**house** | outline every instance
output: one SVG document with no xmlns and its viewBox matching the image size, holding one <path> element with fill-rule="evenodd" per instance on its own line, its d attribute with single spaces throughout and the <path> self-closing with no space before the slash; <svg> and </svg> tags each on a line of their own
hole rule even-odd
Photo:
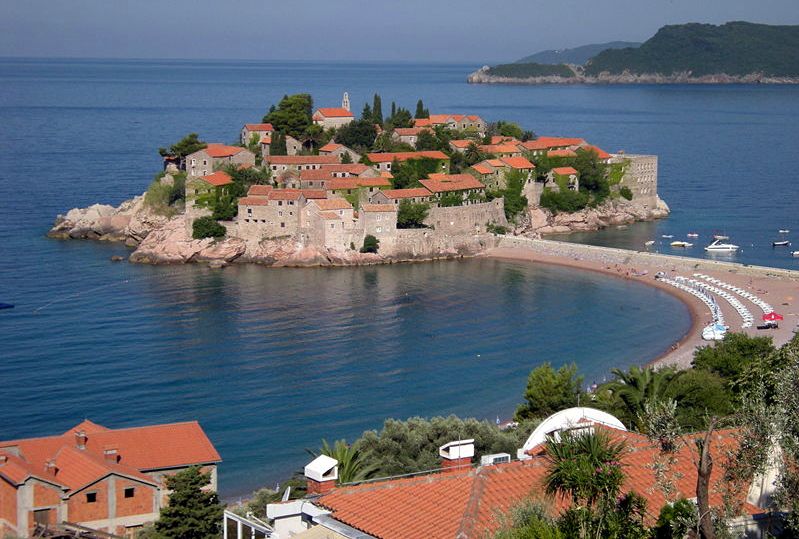
<svg viewBox="0 0 799 539">
<path fill-rule="evenodd" d="M 186 158 L 186 169 L 189 176 L 206 176 L 221 168 L 230 165 L 255 165 L 255 155 L 245 148 L 215 143 L 209 143 L 207 147 L 190 154 Z"/>
<path fill-rule="evenodd" d="M 265 157 L 265 161 L 274 175 L 291 170 L 298 172 L 305 170 L 312 170 L 319 169 L 324 165 L 329 165 L 340 164 L 340 160 L 338 156 L 334 155 L 289 155 L 285 156 L 272 155 Z"/>
<path fill-rule="evenodd" d="M 428 127 L 443 126 L 455 130 L 472 130 L 481 135 L 484 135 L 486 128 L 486 122 L 480 117 L 476 115 L 450 114 L 431 114 L 429 118 L 417 119 L 414 120 L 414 127 Z"/>
<path fill-rule="evenodd" d="M 358 213 L 359 225 L 362 230 L 363 238 L 370 234 L 379 240 L 379 247 L 385 249 L 393 248 L 396 237 L 397 225 L 397 206 L 386 204 L 375 204 L 365 203 L 360 206 Z"/>
<path fill-rule="evenodd" d="M 601 149 L 593 145 L 587 144 L 581 147 L 583 149 L 595 153 L 599 161 L 605 164 L 609 164 L 612 160 L 613 156 Z"/>
<path fill-rule="evenodd" d="M 398 207 L 403 200 L 407 200 L 412 203 L 430 203 L 433 195 L 429 190 L 424 187 L 417 187 L 419 188 L 393 189 L 381 190 L 374 193 L 370 200 L 371 204 L 390 204 Z"/>
<path fill-rule="evenodd" d="M 439 447 L 440 469 L 430 473 L 369 481 L 361 484 L 337 486 L 338 464 L 335 459 L 312 463 L 306 470 L 306 480 L 314 498 L 267 505 L 267 517 L 274 519 L 275 529 L 273 539 L 325 537 L 332 532 L 348 538 L 377 537 L 384 539 L 423 537 L 430 539 L 465 539 L 491 537 L 503 526 L 503 515 L 523 501 L 532 499 L 541 503 L 555 516 L 570 506 L 570 499 L 546 495 L 546 479 L 550 467 L 545 452 L 545 437 L 550 434 L 556 441 L 566 430 L 577 436 L 599 430 L 606 432 L 613 440 L 626 444 L 620 464 L 624 477 L 621 492 L 634 492 L 646 500 L 645 525 L 653 526 L 668 499 L 657 485 L 659 447 L 640 434 L 627 431 L 618 419 L 601 411 L 588 408 L 571 408 L 549 416 L 530 436 L 515 461 L 508 453 L 482 456 L 477 467 L 473 439 L 454 440 Z M 774 485 L 756 480 L 742 489 L 731 488 L 731 500 L 739 506 L 744 516 L 733 522 L 734 531 L 750 537 L 762 537 L 769 522 L 768 511 L 757 504 L 773 495 Z M 696 497 L 697 472 L 695 465 L 695 445 L 689 441 L 680 445 L 672 455 L 671 472 L 674 477 L 672 499 Z M 729 429 L 716 432 L 711 437 L 710 456 L 718 464 L 739 444 L 737 431 Z M 717 464 L 710 475 L 710 507 L 720 509 L 724 504 L 724 470 Z"/>
<path fill-rule="evenodd" d="M 547 175 L 546 187 L 551 188 L 556 191 L 558 191 L 563 188 L 566 188 L 572 191 L 579 191 L 579 174 L 577 170 L 572 167 L 555 167 Z"/>
<path fill-rule="evenodd" d="M 502 142 L 504 143 L 496 144 L 482 145 L 478 146 L 480 152 L 487 154 L 491 154 L 497 157 L 518 157 L 522 156 L 522 150 L 520 146 L 514 143 Z"/>
<path fill-rule="evenodd" d="M 306 170 L 302 170 L 299 175 L 300 184 L 301 188 L 318 188 L 325 189 L 329 180 L 339 178 L 381 178 L 380 173 L 372 167 L 359 163 L 352 163 L 350 164 L 342 164 L 322 165 L 319 169 Z M 379 185 L 385 185 L 382 181 Z"/>
<path fill-rule="evenodd" d="M 658 206 L 659 198 L 657 193 L 658 173 L 658 157 L 654 155 L 641 155 L 620 153 L 612 155 L 611 162 L 620 164 L 623 168 L 622 178 L 617 187 L 627 187 L 632 194 L 632 203 L 646 209 L 653 209 Z"/>
<path fill-rule="evenodd" d="M 260 142 L 264 140 L 262 139 L 271 137 L 274 132 L 274 129 L 271 123 L 248 123 L 243 126 L 240 133 L 240 143 L 244 146 L 248 146 L 252 138 L 252 134 L 257 134 Z"/>
<path fill-rule="evenodd" d="M 524 157 L 519 156 L 515 157 L 505 157 L 498 159 L 491 159 L 483 161 L 472 166 L 466 171 L 474 176 L 490 189 L 503 189 L 507 186 L 506 177 L 511 170 L 517 170 L 522 172 L 525 184 L 529 184 L 535 180 L 535 165 Z"/>
<path fill-rule="evenodd" d="M 354 114 L 349 110 L 342 107 L 337 107 L 335 108 L 318 108 L 313 114 L 312 119 L 315 124 L 321 126 L 325 129 L 338 128 L 348 124 L 354 120 Z"/>
<path fill-rule="evenodd" d="M 390 189 L 392 185 L 389 179 L 377 176 L 379 177 L 366 177 L 362 178 L 358 177 L 332 178 L 326 181 L 325 189 L 334 197 L 346 198 L 356 209 L 360 206 L 361 202 L 368 202 L 375 193 L 381 190 Z"/>
<path fill-rule="evenodd" d="M 521 147 L 526 151 L 531 153 L 534 156 L 540 156 L 551 150 L 561 150 L 576 146 L 580 146 L 586 144 L 586 140 L 579 138 L 549 137 L 542 136 L 534 140 L 521 143 Z"/>
<path fill-rule="evenodd" d="M 345 154 L 348 154 L 352 163 L 356 163 L 361 160 L 361 155 L 350 148 L 334 142 L 329 142 L 329 143 L 319 148 L 319 155 L 335 155 L 341 160 L 343 159 Z"/>
<path fill-rule="evenodd" d="M 457 151 L 463 153 L 473 144 L 477 144 L 473 140 L 469 139 L 457 139 L 449 141 L 449 146 L 452 151 Z"/>
<path fill-rule="evenodd" d="M 315 246 L 342 251 L 348 249 L 358 241 L 362 241 L 361 235 L 357 232 L 353 206 L 347 201 L 340 198 L 316 200 L 310 201 L 305 207 L 303 218 L 309 241 Z"/>
<path fill-rule="evenodd" d="M 212 198 L 223 191 L 226 187 L 234 183 L 232 177 L 227 173 L 221 170 L 205 176 L 188 177 L 185 186 L 185 205 L 187 222 L 188 227 L 194 219 L 211 214 L 208 208 Z"/>
<path fill-rule="evenodd" d="M 392 162 L 395 160 L 401 163 L 406 161 L 418 159 L 432 159 L 440 161 L 440 166 L 441 172 L 448 172 L 449 168 L 449 157 L 441 151 L 416 151 L 414 152 L 396 152 L 374 153 L 367 153 L 367 159 L 376 167 L 378 171 L 391 171 Z"/>
<path fill-rule="evenodd" d="M 252 186 L 247 197 L 239 198 L 237 221 L 240 235 L 249 238 L 263 239 L 295 235 L 301 226 L 302 212 L 307 200 L 305 191 L 298 189 L 267 189 L 271 186 Z M 320 194 L 324 198 L 324 191 Z"/>
<path fill-rule="evenodd" d="M 303 148 L 302 143 L 290 135 L 286 135 L 286 154 L 290 156 L 299 154 Z M 261 137 L 260 146 L 261 155 L 265 158 L 271 154 L 270 146 L 274 135 Z"/>
<path fill-rule="evenodd" d="M 561 159 L 574 158 L 578 156 L 575 151 L 568 148 L 566 149 L 548 150 L 546 153 L 547 158 L 552 159 Z"/>
<path fill-rule="evenodd" d="M 415 147 L 420 133 L 425 130 L 430 131 L 429 127 L 411 127 L 409 128 L 395 128 L 393 131 L 391 136 L 393 141 L 406 144 Z"/>
<path fill-rule="evenodd" d="M 221 458 L 197 421 L 191 422 L 113 429 L 85 420 L 59 435 L 0 442 L 0 536 L 11 535 L 29 538 L 37 525 L 50 526 L 68 522 L 118 535 L 131 535 L 147 523 L 153 522 L 169 498 L 164 478 L 196 464 L 211 475 L 211 488 L 215 490 L 217 483 L 217 466 Z"/>
<path fill-rule="evenodd" d="M 477 197 L 484 194 L 485 186 L 473 176 L 465 173 L 452 175 L 448 174 L 438 174 L 434 173 L 429 175 L 429 179 L 423 179 L 419 180 L 420 184 L 434 195 L 436 202 L 440 203 L 443 196 L 454 194 L 459 196 L 462 204 L 470 204 L 478 201 Z"/>
</svg>

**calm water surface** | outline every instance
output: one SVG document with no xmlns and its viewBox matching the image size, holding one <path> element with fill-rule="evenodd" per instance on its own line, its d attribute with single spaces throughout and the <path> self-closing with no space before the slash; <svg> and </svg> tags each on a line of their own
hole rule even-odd
<svg viewBox="0 0 799 539">
<path fill-rule="evenodd" d="M 657 153 L 661 159 L 661 193 L 675 211 L 668 220 L 582 237 L 577 240 L 635 247 L 664 233 L 726 231 L 744 247 L 740 261 L 791 267 L 799 263 L 766 246 L 779 227 L 799 231 L 795 206 L 799 195 L 793 164 L 799 132 L 799 91 L 791 87 L 501 87 L 465 85 L 463 76 L 476 66 L 462 65 L 0 60 L 0 300 L 18 304 L 0 315 L 0 439 L 61 432 L 86 417 L 113 427 L 199 418 L 226 461 L 221 470 L 222 493 L 232 497 L 279 478 L 305 462 L 304 448 L 317 446 L 320 438 L 353 437 L 388 418 L 453 413 L 489 418 L 508 415 L 519 398 L 528 369 L 543 361 L 578 363 L 588 382 L 604 377 L 610 368 L 648 360 L 667 349 L 688 327 L 687 310 L 667 294 L 636 284 L 579 271 L 487 260 L 338 270 L 278 270 L 239 266 L 219 272 L 199 267 L 149 267 L 110 263 L 109 256 L 128 252 L 119 245 L 48 240 L 44 235 L 56 213 L 97 202 L 116 203 L 143 191 L 160 165 L 156 150 L 195 130 L 207 140 L 232 142 L 244 121 L 255 121 L 285 93 L 311 91 L 319 104 L 335 105 L 348 90 L 356 110 L 377 90 L 388 108 L 391 100 L 411 108 L 419 96 L 435 111 L 475 111 L 491 121 L 505 117 L 543 134 L 571 134 L 588 138 L 605 149 Z"/>
</svg>

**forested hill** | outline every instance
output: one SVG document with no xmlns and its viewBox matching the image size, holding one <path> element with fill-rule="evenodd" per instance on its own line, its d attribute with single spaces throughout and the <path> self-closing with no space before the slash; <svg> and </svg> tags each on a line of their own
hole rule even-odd
<svg viewBox="0 0 799 539">
<path fill-rule="evenodd" d="M 690 72 L 693 77 L 716 74 L 740 76 L 755 73 L 777 77 L 799 77 L 799 26 L 776 26 L 743 22 L 730 22 L 719 26 L 695 23 L 665 26 L 639 47 L 603 51 L 587 62 L 585 69 L 585 75 L 594 76 L 604 73 L 619 74 L 625 71 L 635 74 L 649 74 L 656 73 L 667 76 L 675 73 Z"/>
<path fill-rule="evenodd" d="M 607 49 L 617 49 L 638 47 L 642 43 L 622 41 L 615 41 L 606 43 L 586 45 L 574 48 L 542 51 L 525 57 L 515 62 L 517 64 L 528 64 L 532 63 L 541 64 L 572 64 L 581 65 L 586 63 L 590 58 Z"/>
</svg>

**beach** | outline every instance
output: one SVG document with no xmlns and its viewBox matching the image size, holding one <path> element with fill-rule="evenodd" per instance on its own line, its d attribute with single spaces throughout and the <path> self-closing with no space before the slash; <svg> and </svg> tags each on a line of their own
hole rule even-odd
<svg viewBox="0 0 799 539">
<path fill-rule="evenodd" d="M 696 348 L 712 344 L 701 339 L 701 330 L 713 320 L 708 307 L 694 296 L 654 278 L 656 273 L 663 272 L 670 278 L 678 276 L 692 278 L 693 274 L 699 272 L 751 292 L 770 304 L 776 312 L 784 316 L 777 329 L 757 330 L 762 312 L 753 304 L 740 298 L 756 319 L 753 327 L 741 329 L 742 318 L 728 302 L 719 299 L 720 307 L 731 332 L 743 332 L 752 336 L 771 336 L 776 347 L 790 341 L 799 322 L 799 272 L 690 258 L 591 246 L 546 240 L 531 240 L 523 238 L 501 239 L 497 247 L 487 250 L 482 256 L 563 266 L 597 272 L 618 278 L 632 280 L 661 289 L 679 299 L 688 307 L 692 322 L 689 331 L 673 344 L 672 349 L 654 358 L 642 358 L 641 363 L 654 366 L 672 365 L 681 368 L 689 368 Z"/>
</svg>

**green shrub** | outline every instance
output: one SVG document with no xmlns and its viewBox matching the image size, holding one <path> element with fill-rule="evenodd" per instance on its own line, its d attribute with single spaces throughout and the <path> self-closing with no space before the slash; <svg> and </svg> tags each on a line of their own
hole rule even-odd
<svg viewBox="0 0 799 539">
<path fill-rule="evenodd" d="M 412 228 L 425 228 L 424 221 L 428 215 L 429 209 L 429 204 L 423 203 L 413 203 L 408 200 L 404 200 L 400 202 L 397 218 L 397 228 L 405 229 Z"/>
<path fill-rule="evenodd" d="M 163 172 L 156 175 L 145 194 L 145 205 L 151 208 L 157 213 L 170 216 L 178 212 L 175 206 L 185 201 L 185 190 L 186 172 L 181 172 L 173 175 L 173 181 L 172 185 L 162 184 L 161 179 L 167 174 Z"/>
<path fill-rule="evenodd" d="M 565 190 L 559 192 L 555 192 L 548 189 L 545 189 L 541 196 L 540 201 L 540 206 L 552 211 L 553 213 L 564 212 L 570 213 L 584 209 L 588 205 L 589 197 L 587 194 L 577 191 Z"/>
<path fill-rule="evenodd" d="M 359 252 L 364 253 L 377 253 L 379 248 L 379 240 L 375 236 L 371 235 L 367 235 L 364 239 L 363 245 Z"/>
<path fill-rule="evenodd" d="M 221 225 L 214 219 L 208 216 L 204 216 L 195 220 L 192 225 L 192 236 L 194 239 L 213 238 L 219 238 L 225 236 L 226 232 L 225 227 Z"/>
<path fill-rule="evenodd" d="M 633 196 L 633 194 L 631 190 L 626 186 L 622 186 L 620 190 L 620 195 L 627 200 L 632 200 Z"/>
<path fill-rule="evenodd" d="M 495 234 L 506 234 L 508 230 L 507 227 L 493 223 L 487 223 L 486 228 L 487 232 Z"/>
</svg>

